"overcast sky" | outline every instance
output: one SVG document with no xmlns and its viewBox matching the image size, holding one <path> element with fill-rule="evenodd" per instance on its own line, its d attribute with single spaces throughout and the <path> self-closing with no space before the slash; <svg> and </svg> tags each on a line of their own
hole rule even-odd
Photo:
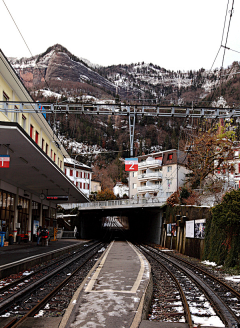
<svg viewBox="0 0 240 328">
<path fill-rule="evenodd" d="M 6 4 L 33 55 L 41 54 L 49 47 L 57 43 L 65 47 L 76 56 L 88 59 L 93 63 L 106 66 L 113 64 L 127 64 L 139 62 L 152 63 L 171 70 L 210 69 L 221 44 L 222 34 L 227 5 L 229 1 L 229 11 L 232 7 L 232 0 L 151 0 L 146 1 L 128 0 L 115 1 L 111 0 L 70 0 L 66 1 L 46 0 L 37 1 L 29 0 L 0 0 L 0 26 L 1 36 L 0 47 L 7 57 L 31 57 L 29 52 L 4 4 Z M 236 51 L 240 52 L 240 1 L 235 1 L 228 39 L 227 46 Z M 240 61 L 240 53 L 227 50 L 225 55 L 224 68 L 234 61 Z M 223 56 L 222 48 L 213 67 L 221 67 Z M 225 30 L 227 31 L 230 15 L 228 11 Z M 224 46 L 226 38 L 224 37 Z"/>
</svg>

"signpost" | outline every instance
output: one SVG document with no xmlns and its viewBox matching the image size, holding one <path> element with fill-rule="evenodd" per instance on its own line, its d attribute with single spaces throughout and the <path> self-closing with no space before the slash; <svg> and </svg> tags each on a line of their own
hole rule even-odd
<svg viewBox="0 0 240 328">
<path fill-rule="evenodd" d="M 138 158 L 125 158 L 125 171 L 138 171 Z"/>
<path fill-rule="evenodd" d="M 0 155 L 0 168 L 9 168 L 10 164 L 10 155 Z"/>
</svg>

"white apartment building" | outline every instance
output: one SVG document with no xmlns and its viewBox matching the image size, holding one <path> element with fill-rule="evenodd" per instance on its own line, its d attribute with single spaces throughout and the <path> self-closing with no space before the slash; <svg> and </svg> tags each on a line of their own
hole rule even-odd
<svg viewBox="0 0 240 328">
<path fill-rule="evenodd" d="M 82 163 L 81 163 L 74 159 L 70 158 L 65 158 L 64 161 L 64 170 L 66 175 L 73 183 L 79 190 L 85 194 L 85 196 L 89 198 L 91 190 L 91 186 L 92 170 L 90 167 Z"/>
<path fill-rule="evenodd" d="M 147 198 L 156 197 L 163 202 L 184 183 L 185 179 L 185 174 L 189 171 L 182 165 L 185 161 L 185 155 L 183 152 L 175 150 L 169 150 L 142 156 L 137 159 L 139 160 L 138 167 L 138 172 L 129 172 L 129 198 L 143 197 Z"/>
<path fill-rule="evenodd" d="M 240 148 L 236 148 L 234 154 L 234 158 L 230 160 L 229 159 L 229 164 L 231 164 L 233 168 L 232 172 L 230 172 L 221 167 L 220 168 L 216 168 L 216 173 L 217 177 L 224 181 L 224 190 L 226 191 L 230 189 L 239 189 L 240 187 Z"/>
</svg>

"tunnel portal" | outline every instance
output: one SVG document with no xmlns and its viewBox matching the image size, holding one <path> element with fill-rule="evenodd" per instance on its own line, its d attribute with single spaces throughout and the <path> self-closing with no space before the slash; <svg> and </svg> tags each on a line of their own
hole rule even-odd
<svg viewBox="0 0 240 328">
<path fill-rule="evenodd" d="M 140 207 L 136 208 L 106 209 L 82 210 L 80 211 L 77 223 L 78 230 L 82 239 L 104 239 L 107 234 L 112 236 L 112 239 L 123 239 L 160 244 L 163 212 L 163 208 L 157 207 L 151 208 L 147 207 Z"/>
</svg>

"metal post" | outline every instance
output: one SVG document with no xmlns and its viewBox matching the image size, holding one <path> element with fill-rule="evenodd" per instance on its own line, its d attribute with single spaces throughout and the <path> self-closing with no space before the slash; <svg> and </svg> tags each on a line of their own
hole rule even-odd
<svg viewBox="0 0 240 328">
<path fill-rule="evenodd" d="M 134 141 L 134 137 L 135 121 L 135 113 L 131 114 L 130 112 L 129 117 L 129 124 L 130 140 L 130 157 L 133 157 L 133 153 Z"/>
</svg>

